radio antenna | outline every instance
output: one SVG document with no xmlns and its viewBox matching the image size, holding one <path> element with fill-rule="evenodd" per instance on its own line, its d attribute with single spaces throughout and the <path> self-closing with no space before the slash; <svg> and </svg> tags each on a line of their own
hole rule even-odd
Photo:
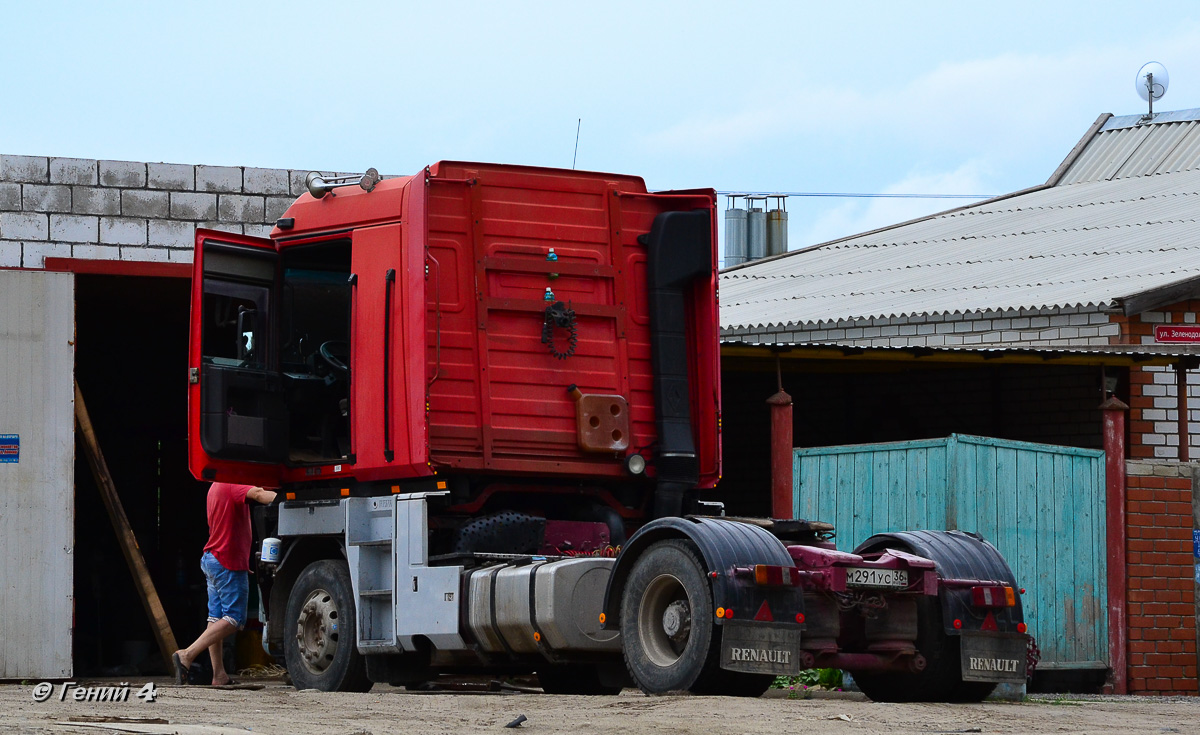
<svg viewBox="0 0 1200 735">
<path fill-rule="evenodd" d="M 574 170 L 576 165 L 577 155 L 578 149 L 579 137 L 581 125 L 581 117 L 577 121 L 577 134 L 575 144 L 575 148 L 573 156 L 572 166 L 572 170 Z"/>
</svg>

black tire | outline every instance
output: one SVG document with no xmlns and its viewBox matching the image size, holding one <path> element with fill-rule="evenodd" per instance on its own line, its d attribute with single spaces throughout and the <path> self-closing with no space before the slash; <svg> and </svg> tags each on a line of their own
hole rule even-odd
<svg viewBox="0 0 1200 735">
<path fill-rule="evenodd" d="M 539 684 L 546 694 L 586 695 L 615 695 L 620 693 L 622 687 L 602 684 L 596 666 L 580 665 L 549 665 L 538 669 L 537 674 Z"/>
<path fill-rule="evenodd" d="M 705 568 L 694 545 L 687 541 L 672 539 L 654 543 L 635 562 L 628 577 L 621 602 L 621 626 L 623 650 L 627 668 L 636 685 L 649 695 L 686 690 L 711 692 L 719 675 L 719 648 L 716 644 L 713 605 Z M 675 624 L 673 637 L 667 632 L 664 622 L 669 607 Z"/>
<path fill-rule="evenodd" d="M 321 560 L 308 565 L 299 575 L 289 595 L 286 611 L 283 640 L 286 666 L 296 688 L 329 691 L 367 692 L 373 684 L 367 676 L 365 659 L 356 649 L 356 614 L 348 567 L 343 560 Z"/>
</svg>

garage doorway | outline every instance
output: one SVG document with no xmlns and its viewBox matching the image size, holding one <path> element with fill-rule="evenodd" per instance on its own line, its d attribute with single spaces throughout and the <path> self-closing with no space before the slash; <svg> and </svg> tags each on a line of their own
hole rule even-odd
<svg viewBox="0 0 1200 735">
<path fill-rule="evenodd" d="M 198 563 L 207 535 L 205 504 L 207 484 L 196 481 L 187 468 L 187 368 L 190 280 L 186 278 L 89 274 L 76 274 L 76 376 L 106 461 L 177 640 L 184 645 L 200 633 L 206 619 L 205 582 Z M 80 444 L 75 451 L 76 498 L 74 667 L 76 676 L 128 676 L 161 673 L 165 670 L 153 634 Z"/>
</svg>

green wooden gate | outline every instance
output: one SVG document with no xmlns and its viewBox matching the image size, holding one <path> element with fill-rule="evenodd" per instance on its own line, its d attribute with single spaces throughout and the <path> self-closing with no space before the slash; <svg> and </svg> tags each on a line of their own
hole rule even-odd
<svg viewBox="0 0 1200 735">
<path fill-rule="evenodd" d="M 798 518 L 831 522 L 837 527 L 839 549 L 848 550 L 876 532 L 921 529 L 957 529 L 976 532 L 995 544 L 1013 567 L 1018 583 L 1027 589 L 1023 599 L 1026 620 L 1042 651 L 1041 669 L 1108 668 L 1109 660 L 1107 614 L 1104 452 L 954 434 L 948 438 L 881 444 L 795 449 L 794 504 Z"/>
</svg>

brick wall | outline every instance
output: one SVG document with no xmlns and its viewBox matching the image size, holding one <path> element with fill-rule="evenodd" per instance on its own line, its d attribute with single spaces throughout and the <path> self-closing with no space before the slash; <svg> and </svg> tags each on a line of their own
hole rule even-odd
<svg viewBox="0 0 1200 735">
<path fill-rule="evenodd" d="M 1198 692 L 1197 676 L 1196 583 L 1194 579 L 1192 545 L 1194 482 L 1200 479 L 1200 464 L 1154 461 L 1129 461 L 1127 465 L 1127 583 L 1129 638 L 1129 691 L 1133 693 L 1194 694 Z"/>
<path fill-rule="evenodd" d="M 1135 458 L 1179 458 L 1178 403 L 1177 378 L 1173 367 L 1153 366 L 1130 369 L 1130 455 Z M 1154 344 L 1153 329 L 1158 324 L 1196 324 L 1200 301 L 1186 301 L 1158 310 L 1127 317 L 1113 314 L 1113 322 L 1121 329 L 1114 341 L 1120 344 Z M 1187 373 L 1187 391 L 1189 430 L 1189 458 L 1200 458 L 1200 373 L 1193 369 Z"/>
<path fill-rule="evenodd" d="M 199 227 L 266 237 L 275 221 L 303 190 L 304 170 L 292 170 L 5 155 L 0 155 L 0 267 L 42 268 L 46 257 L 171 262 L 191 262 L 195 228 Z"/>
</svg>

